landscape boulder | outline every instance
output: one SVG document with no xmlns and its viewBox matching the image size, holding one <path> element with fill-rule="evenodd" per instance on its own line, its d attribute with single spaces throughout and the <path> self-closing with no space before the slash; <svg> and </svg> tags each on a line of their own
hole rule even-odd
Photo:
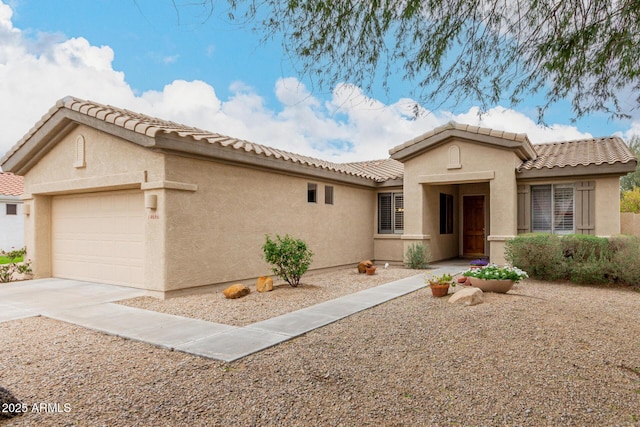
<svg viewBox="0 0 640 427">
<path fill-rule="evenodd" d="M 361 261 L 358 265 L 358 272 L 361 274 L 365 273 L 367 268 L 373 266 L 373 263 L 369 260 L 365 260 L 367 261 Z"/>
<path fill-rule="evenodd" d="M 456 292 L 449 298 L 449 303 L 456 303 L 465 305 L 470 306 L 480 304 L 484 302 L 484 298 L 482 290 L 474 287 L 469 287 Z"/>
<path fill-rule="evenodd" d="M 228 299 L 233 299 L 240 298 L 250 293 L 250 289 L 246 286 L 242 284 L 234 284 L 223 291 L 224 296 Z"/>
<path fill-rule="evenodd" d="M 268 292 L 273 290 L 273 281 L 271 277 L 266 276 L 262 276 L 258 278 L 256 285 L 256 289 L 257 291 L 262 293 L 264 292 Z"/>
</svg>

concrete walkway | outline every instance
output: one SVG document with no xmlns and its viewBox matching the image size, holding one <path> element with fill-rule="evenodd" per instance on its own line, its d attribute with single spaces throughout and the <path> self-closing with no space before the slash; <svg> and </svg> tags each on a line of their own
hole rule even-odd
<svg viewBox="0 0 640 427">
<path fill-rule="evenodd" d="M 117 301 L 144 295 L 144 291 L 125 287 L 63 279 L 44 279 L 0 285 L 0 322 L 41 315 L 98 331 L 171 349 L 227 362 L 234 361 L 354 314 L 425 287 L 424 274 L 392 282 L 243 327 L 238 327 L 182 317 L 114 304 Z M 446 273 L 457 274 L 466 268 L 458 262 L 446 264 L 435 264 L 428 274 L 437 275 Z"/>
</svg>

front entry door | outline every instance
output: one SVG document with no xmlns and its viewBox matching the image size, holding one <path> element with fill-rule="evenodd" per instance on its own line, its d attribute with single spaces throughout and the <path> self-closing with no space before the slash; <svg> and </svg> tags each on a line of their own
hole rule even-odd
<svg viewBox="0 0 640 427">
<path fill-rule="evenodd" d="M 484 255 L 485 229 L 485 220 L 484 195 L 476 195 L 472 196 L 463 196 L 463 255 Z"/>
</svg>

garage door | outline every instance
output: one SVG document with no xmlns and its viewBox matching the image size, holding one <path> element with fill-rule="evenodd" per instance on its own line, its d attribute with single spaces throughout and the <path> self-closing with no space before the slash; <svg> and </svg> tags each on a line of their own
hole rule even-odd
<svg viewBox="0 0 640 427">
<path fill-rule="evenodd" d="M 54 277 L 78 279 L 106 283 L 139 286 L 144 285 L 144 220 L 145 216 L 143 192 L 138 190 L 59 196 L 52 197 L 52 264 Z"/>
</svg>

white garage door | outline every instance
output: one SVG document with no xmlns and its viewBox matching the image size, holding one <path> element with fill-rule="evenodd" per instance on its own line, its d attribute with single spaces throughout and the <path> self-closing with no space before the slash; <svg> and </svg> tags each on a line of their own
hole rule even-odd
<svg viewBox="0 0 640 427">
<path fill-rule="evenodd" d="M 78 279 L 105 283 L 140 286 L 144 284 L 144 220 L 145 216 L 143 192 L 138 190 L 58 196 L 52 197 L 52 260 L 54 277 Z"/>
</svg>

